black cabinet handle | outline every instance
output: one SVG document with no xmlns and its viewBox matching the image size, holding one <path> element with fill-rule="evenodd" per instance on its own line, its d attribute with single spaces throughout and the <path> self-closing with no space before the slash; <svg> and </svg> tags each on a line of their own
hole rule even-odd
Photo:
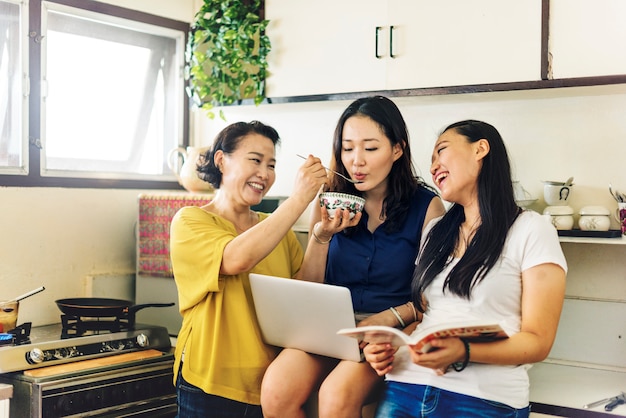
<svg viewBox="0 0 626 418">
<path fill-rule="evenodd" d="M 390 26 L 389 33 L 389 52 L 390 58 L 395 58 L 395 56 L 393 52 L 393 36 L 394 26 Z"/>
<path fill-rule="evenodd" d="M 383 57 L 379 54 L 379 33 L 381 29 L 381 27 L 380 26 L 376 26 L 375 31 L 375 56 L 378 60 L 379 59 Z"/>
</svg>

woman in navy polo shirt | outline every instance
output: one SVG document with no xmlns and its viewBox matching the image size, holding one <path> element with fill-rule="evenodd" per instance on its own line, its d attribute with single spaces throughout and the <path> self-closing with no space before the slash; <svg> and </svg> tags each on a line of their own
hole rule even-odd
<svg viewBox="0 0 626 418">
<path fill-rule="evenodd" d="M 338 176 L 331 176 L 329 190 L 363 196 L 365 200 L 364 211 L 350 220 L 348 210 L 331 219 L 324 207 L 313 213 L 309 241 L 302 272 L 304 279 L 349 287 L 351 291 L 355 315 L 361 325 L 381 324 L 403 328 L 417 319 L 417 314 L 411 302 L 411 281 L 423 227 L 431 220 L 444 214 L 444 208 L 439 196 L 416 175 L 412 164 L 407 127 L 398 107 L 389 98 L 373 96 L 355 100 L 341 115 L 334 134 L 331 168 L 359 182 L 354 184 Z M 360 417 L 362 407 L 381 379 L 366 362 L 341 361 L 311 354 L 295 349 L 284 349 L 267 370 L 262 384 L 261 401 L 265 417 L 304 417 L 303 407 L 312 392 L 319 388 L 319 417 Z"/>
</svg>

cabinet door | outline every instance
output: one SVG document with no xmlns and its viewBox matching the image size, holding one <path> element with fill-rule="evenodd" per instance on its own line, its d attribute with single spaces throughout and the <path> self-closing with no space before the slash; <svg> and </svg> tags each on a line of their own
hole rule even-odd
<svg viewBox="0 0 626 418">
<path fill-rule="evenodd" d="M 552 62 L 552 72 L 554 78 L 565 78 L 622 74 L 626 74 L 626 2 L 622 0 L 551 0 L 549 46 Z"/>
<path fill-rule="evenodd" d="M 536 80 L 540 80 L 541 44 L 541 0 L 475 0 L 469 1 L 447 0 L 430 1 L 422 0 L 390 0 L 389 25 L 393 26 L 393 59 L 389 60 L 387 89 L 395 89 L 477 84 Z"/>
<path fill-rule="evenodd" d="M 272 49 L 268 57 L 270 75 L 267 80 L 267 97 L 274 97 L 323 94 L 358 91 L 379 90 L 384 89 L 385 77 L 385 59 L 376 59 L 376 27 L 386 25 L 387 1 L 375 0 L 325 0 L 309 1 L 285 0 L 265 0 L 265 9 L 266 17 L 270 22 L 267 31 L 272 43 Z M 380 29 L 380 54 L 386 53 L 387 42 L 383 39 L 386 31 Z"/>
</svg>

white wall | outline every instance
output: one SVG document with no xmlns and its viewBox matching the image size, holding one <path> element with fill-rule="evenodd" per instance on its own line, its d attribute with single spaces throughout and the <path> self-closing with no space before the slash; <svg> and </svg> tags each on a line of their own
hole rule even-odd
<svg viewBox="0 0 626 418">
<path fill-rule="evenodd" d="M 137 212 L 136 205 L 138 191 L 128 190 L 88 190 L 53 188 L 0 188 L 0 230 L 2 234 L 0 241 L 0 264 L 2 268 L 0 275 L 1 298 L 12 298 L 43 285 L 47 290 L 21 301 L 18 317 L 19 323 L 31 321 L 35 324 L 58 322 L 60 313 L 54 303 L 55 299 L 86 296 L 86 276 L 104 274 L 126 274 L 134 272 L 134 224 Z"/>
</svg>

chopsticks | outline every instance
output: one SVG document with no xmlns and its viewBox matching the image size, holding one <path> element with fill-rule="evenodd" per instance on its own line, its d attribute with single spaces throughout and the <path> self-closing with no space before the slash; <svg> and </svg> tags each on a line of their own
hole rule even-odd
<svg viewBox="0 0 626 418">
<path fill-rule="evenodd" d="M 354 184 L 358 184 L 363 182 L 356 180 L 354 180 L 346 176 L 327 167 L 323 166 L 326 170 L 331 172 L 337 175 Z M 299 154 L 295 154 L 299 157 L 305 160 L 307 159 L 307 158 Z"/>
</svg>

